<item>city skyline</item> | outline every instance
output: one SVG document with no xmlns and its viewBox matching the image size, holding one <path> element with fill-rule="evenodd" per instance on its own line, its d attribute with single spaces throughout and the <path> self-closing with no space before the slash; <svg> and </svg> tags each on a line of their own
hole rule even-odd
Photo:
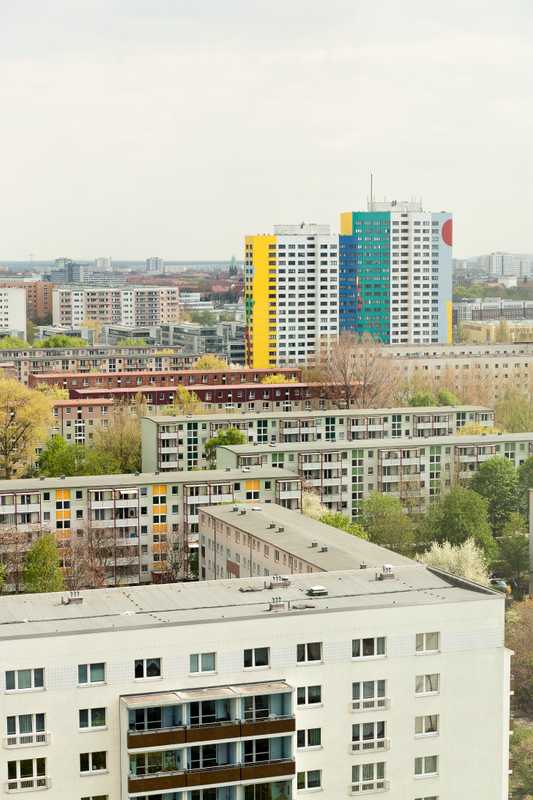
<svg viewBox="0 0 533 800">
<path fill-rule="evenodd" d="M 527 158 L 532 118 L 528 103 L 533 75 L 529 54 L 533 11 L 523 0 L 514 0 L 499 11 L 480 0 L 465 6 L 455 1 L 437 9 L 413 0 L 409 13 L 388 0 L 364 6 L 343 0 L 333 0 L 325 5 L 294 0 L 288 8 L 277 3 L 208 0 L 199 7 L 164 0 L 81 4 L 55 0 L 46 8 L 31 0 L 4 10 L 0 55 L 4 78 L 0 88 L 5 122 L 0 135 L 6 158 L 3 177 L 3 252 L 8 259 L 52 258 L 59 253 L 120 253 L 124 259 L 155 252 L 182 259 L 219 257 L 220 253 L 238 254 L 243 231 L 262 233 L 272 225 L 308 221 L 335 227 L 340 211 L 366 209 L 370 172 L 375 173 L 375 197 L 404 199 L 422 197 L 425 208 L 450 210 L 456 219 L 456 255 L 460 258 L 492 250 L 533 251 L 528 215 L 533 195 Z"/>
</svg>

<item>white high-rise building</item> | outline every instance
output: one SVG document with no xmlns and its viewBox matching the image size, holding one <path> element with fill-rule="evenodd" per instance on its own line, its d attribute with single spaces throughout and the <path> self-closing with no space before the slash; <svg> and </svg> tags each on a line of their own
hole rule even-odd
<svg viewBox="0 0 533 800">
<path fill-rule="evenodd" d="M 201 582 L 0 597 L 1 690 L 0 708 L 2 724 L 1 797 L 37 791 L 56 800 L 302 800 L 315 792 L 326 800 L 381 795 L 392 800 L 508 800 L 509 653 L 504 646 L 504 597 L 485 588 L 443 573 L 316 522 L 306 535 L 307 520 L 298 514 L 274 530 L 268 507 L 230 507 L 201 511 L 206 558 L 227 564 L 226 548 L 248 564 L 250 577 Z"/>
<path fill-rule="evenodd" d="M 0 331 L 8 331 L 25 339 L 26 335 L 27 312 L 26 295 L 26 290 L 21 284 L 21 288 L 13 288 L 0 286 Z"/>
<path fill-rule="evenodd" d="M 248 363 L 255 368 L 290 365 L 303 365 L 315 363 L 338 336 L 339 324 L 339 250 L 338 235 L 331 235 L 329 226 L 303 223 L 299 225 L 274 225 L 274 235 L 246 236 L 245 253 L 245 281 L 244 288 Z"/>
</svg>

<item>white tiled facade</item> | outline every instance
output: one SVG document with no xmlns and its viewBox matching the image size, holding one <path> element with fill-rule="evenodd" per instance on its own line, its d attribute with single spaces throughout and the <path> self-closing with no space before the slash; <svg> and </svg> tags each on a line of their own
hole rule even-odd
<svg viewBox="0 0 533 800">
<path fill-rule="evenodd" d="M 26 290 L 23 288 L 0 287 L 0 330 L 17 332 L 25 338 L 26 334 L 26 323 L 27 319 L 26 308 Z"/>
</svg>

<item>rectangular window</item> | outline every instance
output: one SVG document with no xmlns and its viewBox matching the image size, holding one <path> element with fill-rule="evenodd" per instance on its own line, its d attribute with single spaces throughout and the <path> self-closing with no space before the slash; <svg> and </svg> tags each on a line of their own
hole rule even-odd
<svg viewBox="0 0 533 800">
<path fill-rule="evenodd" d="M 270 660 L 270 649 L 267 647 L 259 647 L 261 648 L 245 649 L 243 663 L 244 668 L 264 667 L 269 666 Z"/>
<path fill-rule="evenodd" d="M 25 759 L 18 761 L 7 761 L 7 768 L 8 779 L 7 786 L 7 791 L 17 791 L 43 788 L 48 786 L 48 779 L 46 776 L 46 758 L 35 758 L 33 759 Z"/>
<path fill-rule="evenodd" d="M 322 660 L 322 642 L 312 642 L 314 643 L 297 644 L 297 662 L 302 663 L 317 662 Z"/>
<path fill-rule="evenodd" d="M 352 709 L 356 711 L 369 710 L 387 707 L 386 690 L 386 682 L 383 678 L 378 680 L 374 680 L 352 683 Z"/>
<path fill-rule="evenodd" d="M 81 729 L 105 727 L 106 723 L 106 711 L 105 707 L 97 707 L 99 708 L 83 709 L 79 709 L 79 728 Z"/>
<path fill-rule="evenodd" d="M 47 743 L 47 737 L 45 731 L 45 713 L 37 713 L 35 714 L 24 714 L 6 717 L 6 731 L 7 735 L 5 743 L 8 746 L 34 745 Z"/>
<path fill-rule="evenodd" d="M 305 789 L 320 788 L 322 784 L 321 781 L 321 770 L 312 770 L 304 772 L 297 772 L 297 789 L 300 790 Z"/>
<path fill-rule="evenodd" d="M 190 673 L 216 672 L 216 653 L 212 652 L 210 653 L 190 654 Z"/>
<path fill-rule="evenodd" d="M 20 691 L 44 688 L 44 668 L 32 668 L 34 669 L 9 670 L 5 672 L 5 687 L 6 691 Z"/>
<path fill-rule="evenodd" d="M 386 642 L 385 637 L 368 637 L 370 638 L 356 639 L 352 640 L 352 658 L 361 658 L 382 657 L 386 655 Z"/>
<path fill-rule="evenodd" d="M 96 752 L 80 753 L 80 773 L 97 772 L 101 772 L 107 770 L 107 755 L 106 751 L 94 751 Z"/>
<path fill-rule="evenodd" d="M 109 800 L 109 796 L 107 794 L 105 795 L 100 795 L 86 796 L 81 798 L 81 800 Z"/>
<path fill-rule="evenodd" d="M 95 663 L 78 665 L 78 685 L 86 685 L 100 683 L 105 683 L 105 663 L 101 662 L 97 662 Z"/>
<path fill-rule="evenodd" d="M 386 744 L 385 733 L 386 725 L 385 721 L 374 721 L 352 725 L 352 752 L 360 752 L 374 750 L 386 749 Z"/>
<path fill-rule="evenodd" d="M 416 653 L 431 653 L 438 652 L 440 647 L 440 634 L 437 632 L 430 632 L 426 633 L 416 633 Z"/>
<path fill-rule="evenodd" d="M 313 685 L 309 686 L 298 687 L 297 692 L 297 705 L 307 705 L 320 704 L 322 701 L 321 685 Z"/>
<path fill-rule="evenodd" d="M 438 693 L 440 689 L 440 673 L 432 673 L 428 674 L 417 675 L 415 681 L 415 694 L 431 694 Z"/>
<path fill-rule="evenodd" d="M 424 715 L 415 717 L 415 735 L 419 736 L 428 735 L 434 735 L 439 733 L 439 715 Z"/>
<path fill-rule="evenodd" d="M 427 756 L 415 758 L 414 768 L 415 776 L 421 776 L 438 775 L 438 758 L 437 754 L 432 756 Z"/>
<path fill-rule="evenodd" d="M 297 731 L 297 748 L 303 748 L 320 747 L 322 743 L 321 740 L 321 728 L 310 728 L 308 729 L 302 729 Z"/>
<path fill-rule="evenodd" d="M 134 675 L 135 679 L 151 678 L 156 677 L 161 677 L 161 658 L 148 658 L 146 659 L 136 659 L 134 665 Z"/>
<path fill-rule="evenodd" d="M 385 776 L 385 762 L 378 762 L 376 763 L 367 763 L 352 766 L 352 793 L 357 793 L 377 791 L 386 789 Z"/>
</svg>

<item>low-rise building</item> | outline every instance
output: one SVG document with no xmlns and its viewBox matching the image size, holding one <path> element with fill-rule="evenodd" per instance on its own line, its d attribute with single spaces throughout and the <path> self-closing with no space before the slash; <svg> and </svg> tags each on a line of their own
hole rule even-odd
<svg viewBox="0 0 533 800">
<path fill-rule="evenodd" d="M 239 429 L 250 444 L 269 444 L 323 441 L 350 441 L 362 439 L 413 438 L 453 435 L 468 423 L 491 427 L 494 422 L 494 413 L 490 408 L 479 406 L 441 407 L 411 407 L 372 409 L 336 409 L 312 411 L 245 412 L 211 416 L 207 414 L 176 417 L 164 416 L 148 416 L 141 419 L 143 467 L 146 471 L 191 469 L 197 467 L 205 468 L 209 466 L 204 447 L 210 439 L 228 428 Z"/>
<path fill-rule="evenodd" d="M 179 294 L 179 287 L 159 286 L 137 286 L 130 284 L 119 286 L 101 286 L 81 284 L 57 287 L 53 290 L 52 313 L 54 325 L 66 326 L 79 325 L 90 319 L 103 324 L 119 323 L 129 325 L 152 326 L 170 322 L 178 322 L 180 313 Z"/>
<path fill-rule="evenodd" d="M 346 442 L 319 442 L 287 444 L 228 445 L 217 448 L 217 468 L 276 467 L 290 470 L 301 477 L 305 488 L 313 490 L 328 509 L 341 512 L 350 518 L 359 516 L 362 501 L 373 491 L 398 496 L 407 507 L 423 510 L 435 498 L 446 491 L 455 483 L 468 481 L 476 471 L 481 463 L 496 456 L 506 457 L 517 467 L 533 454 L 533 433 L 435 436 L 427 439 L 377 439 Z"/>
<path fill-rule="evenodd" d="M 74 547 L 86 547 L 85 560 L 97 562 L 105 580 L 111 584 L 135 584 L 164 578 L 170 569 L 170 558 L 179 560 L 178 573 L 188 575 L 190 550 L 196 548 L 199 507 L 209 504 L 264 501 L 283 504 L 293 509 L 300 508 L 301 480 L 293 473 L 275 469 L 233 470 L 190 471 L 192 472 L 62 477 L 0 481 L 0 549 L 8 568 L 7 585 L 16 585 L 20 558 L 34 540 L 45 532 L 54 533 L 63 552 L 63 565 L 68 573 Z"/>
<path fill-rule="evenodd" d="M 393 798 L 477 798 L 503 800 L 508 794 L 510 652 L 504 646 L 504 599 L 501 594 L 360 542 L 361 558 L 368 566 L 310 574 L 290 574 L 287 568 L 282 579 L 255 577 L 173 585 L 102 589 L 81 592 L 0 597 L 0 644 L 2 655 L 3 795 L 45 790 L 55 800 L 277 800 L 295 800 L 318 792 L 328 799 L 378 794 Z M 221 522 L 222 547 L 250 517 L 234 514 L 227 534 Z M 268 510 L 254 512 L 267 529 Z M 352 538 L 335 531 L 345 545 Z M 256 531 L 241 534 L 256 541 Z"/>
<path fill-rule="evenodd" d="M 53 409 L 54 422 L 49 435 L 58 435 L 64 438 L 68 443 L 82 445 L 89 444 L 93 438 L 94 432 L 98 427 L 107 428 L 111 423 L 114 411 L 117 407 L 113 400 L 106 399 L 84 400 L 71 400 L 66 399 L 54 401 Z"/>
</svg>

